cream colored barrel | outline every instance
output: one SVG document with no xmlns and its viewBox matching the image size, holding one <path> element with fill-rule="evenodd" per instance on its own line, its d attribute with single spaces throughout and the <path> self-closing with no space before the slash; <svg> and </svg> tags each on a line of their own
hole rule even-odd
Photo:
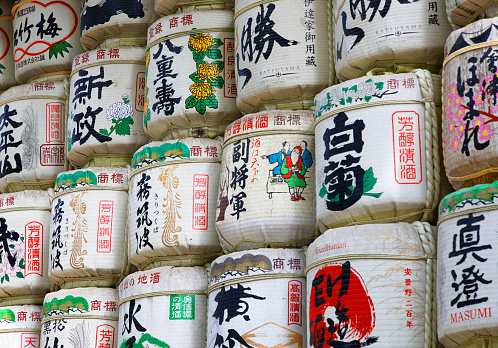
<svg viewBox="0 0 498 348">
<path fill-rule="evenodd" d="M 436 332 L 436 295 L 435 291 L 436 253 L 435 231 L 429 224 L 417 222 L 413 224 L 404 223 L 356 226 L 333 229 L 329 230 L 313 242 L 307 250 L 307 300 L 308 316 L 307 321 L 308 343 L 306 347 L 315 348 L 322 347 L 323 341 L 328 342 L 328 347 L 351 346 L 361 347 L 370 346 L 382 348 L 403 347 L 412 348 L 419 347 L 436 348 L 438 344 Z"/>
<path fill-rule="evenodd" d="M 40 338 L 41 328 L 41 321 L 42 307 L 34 305 L 20 305 L 14 306 L 0 307 L 0 346 L 5 348 L 10 347 L 15 348 L 20 347 L 43 348 L 44 346 L 41 342 Z"/>
<path fill-rule="evenodd" d="M 71 77 L 71 91 L 69 103 L 68 132 L 67 136 L 68 160 L 77 168 L 90 166 L 129 165 L 135 151 L 141 146 L 149 142 L 143 128 L 144 93 L 145 81 L 145 49 L 137 47 L 119 47 L 106 49 L 97 49 L 75 57 Z"/>
<path fill-rule="evenodd" d="M 154 0 L 154 4 L 156 13 L 161 16 L 166 16 L 171 14 L 178 13 L 180 18 L 184 15 L 181 13 L 190 11 L 194 9 L 201 10 L 233 10 L 235 5 L 235 0 Z"/>
<path fill-rule="evenodd" d="M 326 229 L 356 224 L 390 222 L 434 221 L 440 194 L 439 119 L 436 113 L 432 77 L 428 70 L 417 70 L 413 73 L 372 76 L 351 80 L 326 89 L 315 98 L 316 174 L 316 206 L 318 225 L 323 233 Z"/>
<path fill-rule="evenodd" d="M 305 255 L 303 251 L 298 249 L 257 249 L 225 255 L 215 260 L 211 266 L 209 292 L 207 347 L 242 347 L 305 347 L 307 340 L 306 335 L 307 325 L 306 306 L 304 301 L 306 297 L 305 262 Z"/>
<path fill-rule="evenodd" d="M 2 0 L 0 3 L 0 90 L 5 90 L 18 84 L 15 78 L 13 52 L 13 19 L 11 13 L 12 6 L 10 0 Z"/>
<path fill-rule="evenodd" d="M 446 0 L 446 9 L 450 23 L 458 28 L 460 28 L 468 25 L 476 20 L 486 18 L 492 18 L 498 15 L 498 8 L 496 2 L 488 0 L 470 0 L 472 1 L 464 0 Z"/>
<path fill-rule="evenodd" d="M 221 250 L 215 227 L 216 198 L 219 180 L 221 156 L 221 142 L 216 139 L 185 138 L 177 141 L 153 142 L 141 148 L 133 158 L 130 182 L 128 216 L 129 220 L 128 255 L 130 262 L 142 270 L 157 267 L 161 265 L 184 266 L 202 265 L 211 261 L 218 256 Z"/>
<path fill-rule="evenodd" d="M 81 12 L 81 43 L 85 49 L 91 50 L 100 45 L 100 47 L 106 46 L 112 42 L 116 42 L 121 46 L 145 46 L 147 42 L 147 29 L 158 17 L 154 10 L 154 0 L 126 1 L 114 1 L 84 0 Z"/>
<path fill-rule="evenodd" d="M 498 183 L 479 185 L 457 191 L 443 198 L 439 207 L 438 236 L 438 267 L 437 288 L 438 310 L 438 338 L 447 348 L 460 347 L 496 347 L 498 334 L 498 322 L 495 316 L 497 310 L 496 290 L 495 285 L 498 281 L 496 270 L 496 250 L 498 239 L 496 232 L 496 222 L 498 218 Z"/>
<path fill-rule="evenodd" d="M 309 244 L 315 235 L 315 210 L 314 203 L 315 153 L 313 123 L 313 114 L 309 111 L 278 111 L 274 110 L 247 115 L 228 126 L 225 134 L 216 217 L 216 228 L 225 251 L 230 252 L 262 247 L 301 247 Z"/>
<path fill-rule="evenodd" d="M 299 110 L 307 109 L 313 105 L 313 98 L 320 91 L 328 86 L 329 69 L 327 5 L 326 1 L 312 1 L 282 0 L 274 2 L 248 1 L 236 0 L 235 5 L 235 30 L 237 71 L 237 105 L 243 114 L 272 109 Z"/>
<path fill-rule="evenodd" d="M 10 194 L 0 194 L 0 302 L 23 300 L 25 304 L 30 303 L 42 304 L 44 295 L 50 291 L 51 283 L 48 277 L 49 262 L 50 214 L 50 197 L 46 191 L 24 191 Z"/>
<path fill-rule="evenodd" d="M 76 347 L 92 347 L 118 348 L 117 340 L 119 327 L 118 326 L 118 290 L 106 288 L 75 288 L 70 290 L 62 290 L 47 294 L 43 306 L 42 332 L 41 337 L 42 343 L 51 348 Z"/>
<path fill-rule="evenodd" d="M 427 2 L 409 1 L 380 1 L 373 5 L 366 6 L 364 2 L 342 1 L 333 0 L 334 42 L 334 60 L 338 79 L 343 81 L 363 76 L 369 71 L 375 68 L 388 69 L 399 73 L 408 72 L 416 68 L 427 69 L 434 73 L 438 73 L 443 63 L 443 49 L 445 41 L 451 31 L 451 27 L 447 19 L 444 0 L 439 0 Z"/>
<path fill-rule="evenodd" d="M 235 49 L 233 22 L 233 11 L 212 10 L 200 11 L 195 10 L 180 14 L 164 17 L 152 24 L 149 28 L 146 62 L 146 86 L 144 116 L 144 124 L 147 135 L 154 140 L 166 140 L 188 136 L 213 138 L 222 134 L 228 124 L 241 116 L 236 104 L 236 92 L 235 75 L 236 68 L 234 55 Z"/>
<path fill-rule="evenodd" d="M 51 245 L 51 260 L 49 276 L 52 281 L 64 288 L 95 286 L 115 286 L 120 277 L 125 259 L 126 208 L 127 204 L 128 172 L 127 168 L 111 167 L 98 167 L 61 173 L 57 178 L 52 202 Z"/>
<path fill-rule="evenodd" d="M 496 55 L 498 32 L 496 19 L 483 19 L 451 33 L 446 43 L 445 50 L 445 64 L 443 68 L 443 136 L 444 162 L 448 179 L 455 189 L 490 183 L 498 179 L 498 157 L 496 153 L 498 149 L 497 134 L 498 128 L 496 114 L 498 110 L 498 103 L 495 90 L 497 69 L 494 58 Z"/>
<path fill-rule="evenodd" d="M 70 72 L 73 58 L 84 51 L 79 39 L 80 29 L 79 17 L 81 6 L 81 0 L 52 1 L 48 0 L 15 0 L 12 9 L 14 34 L 13 38 L 14 46 L 15 78 L 20 83 L 26 83 L 30 78 L 55 74 L 66 74 Z"/>
<path fill-rule="evenodd" d="M 67 88 L 67 82 L 56 81 L 54 82 L 34 83 L 12 87 L 0 96 L 0 131 L 4 140 L 0 153 L 0 192 L 14 192 L 29 189 L 47 189 L 53 186 L 57 174 L 64 170 L 65 160 L 64 146 L 65 136 L 64 131 L 65 127 Z"/>
<path fill-rule="evenodd" d="M 119 328 L 123 328 L 119 332 L 118 347 L 145 347 L 194 348 L 205 347 L 206 343 L 207 293 L 207 273 L 204 267 L 166 267 L 158 267 L 148 271 L 134 273 L 125 278 L 119 287 Z M 133 324 L 129 325 L 129 316 L 133 316 Z"/>
</svg>

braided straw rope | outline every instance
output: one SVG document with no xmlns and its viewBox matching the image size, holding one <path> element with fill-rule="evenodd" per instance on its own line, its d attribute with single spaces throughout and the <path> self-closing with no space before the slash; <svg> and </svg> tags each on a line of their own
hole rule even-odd
<svg viewBox="0 0 498 348">
<path fill-rule="evenodd" d="M 19 332 L 23 333 L 25 332 L 27 333 L 31 332 L 36 333 L 40 333 L 40 329 L 30 328 L 13 328 L 11 329 L 0 329 L 0 333 L 14 333 Z"/>
<path fill-rule="evenodd" d="M 139 168 L 132 171 L 130 177 L 129 176 L 130 181 L 135 175 L 153 168 L 167 166 L 176 164 L 199 163 L 221 163 L 221 159 L 215 158 L 183 158 L 183 159 L 167 161 L 153 163 Z"/>
<path fill-rule="evenodd" d="M 232 137 L 228 140 L 223 143 L 222 147 L 223 151 L 228 145 L 230 145 L 235 142 L 240 140 L 244 140 L 248 138 L 253 138 L 265 136 L 270 135 L 279 135 L 283 134 L 287 135 L 290 134 L 305 135 L 314 136 L 316 132 L 312 131 L 299 130 L 285 129 L 276 130 L 257 131 L 248 133 L 241 134 L 237 136 Z"/>
<path fill-rule="evenodd" d="M 54 193 L 52 200 L 64 195 L 76 192 L 88 191 L 99 190 L 120 191 L 124 191 L 127 192 L 128 188 L 116 186 L 108 186 L 88 185 L 90 186 L 85 186 L 74 188 L 67 189 L 60 192 Z"/>
<path fill-rule="evenodd" d="M 214 291 L 230 285 L 233 285 L 243 283 L 256 281 L 263 280 L 275 279 L 298 278 L 305 278 L 305 275 L 301 273 L 268 273 L 264 274 L 260 274 L 237 277 L 232 279 L 228 279 L 211 285 L 208 289 L 208 295 Z"/>
<path fill-rule="evenodd" d="M 122 299 L 118 302 L 118 306 L 120 306 L 124 303 L 128 302 L 132 300 L 147 298 L 152 297 L 164 296 L 185 295 L 201 295 L 207 296 L 207 295 L 206 291 L 197 290 L 176 290 L 172 291 L 166 291 L 152 292 L 134 295 Z"/>
<path fill-rule="evenodd" d="M 75 319 L 79 320 L 86 319 L 107 320 L 112 321 L 119 321 L 119 317 L 114 317 L 101 315 L 81 314 L 82 315 L 74 314 L 66 314 L 62 315 L 55 315 L 47 317 L 45 317 L 41 322 L 42 327 L 44 323 L 56 320 L 60 320 Z"/>
<path fill-rule="evenodd" d="M 230 10 L 234 8 L 234 0 L 219 0 L 189 1 L 184 2 L 177 0 L 173 0 L 174 4 L 175 4 L 169 12 L 171 14 L 173 14 L 190 11 L 196 9 L 202 10 L 213 9 L 223 9 Z"/>
<path fill-rule="evenodd" d="M 165 266 L 184 267 L 201 266 L 216 259 L 223 254 L 219 253 L 206 253 L 194 255 L 182 255 L 160 256 L 147 257 L 147 260 L 139 265 L 138 268 L 143 271 Z"/>
<path fill-rule="evenodd" d="M 32 294 L 28 295 L 16 296 L 0 298 L 0 306 L 26 305 L 42 305 L 44 301 L 45 294 Z"/>
<path fill-rule="evenodd" d="M 126 65 L 124 64 L 139 65 L 145 65 L 145 58 L 142 62 L 142 60 L 114 60 L 101 62 L 97 62 L 82 66 L 79 68 L 72 70 L 70 77 L 72 78 L 75 74 L 84 69 L 88 69 L 93 67 L 97 67 L 114 64 L 119 64 Z"/>
<path fill-rule="evenodd" d="M 152 47 L 157 45 L 162 42 L 174 39 L 185 36 L 189 36 L 192 34 L 199 34 L 215 32 L 221 32 L 232 33 L 233 35 L 233 27 L 231 28 L 212 28 L 194 29 L 175 33 L 161 37 L 151 42 L 146 46 L 146 50 L 150 50 Z"/>
<path fill-rule="evenodd" d="M 477 348 L 494 348 L 498 347 L 498 337 L 480 335 L 476 335 L 462 344 L 457 347 L 460 348 L 470 348 L 468 347 Z"/>
</svg>

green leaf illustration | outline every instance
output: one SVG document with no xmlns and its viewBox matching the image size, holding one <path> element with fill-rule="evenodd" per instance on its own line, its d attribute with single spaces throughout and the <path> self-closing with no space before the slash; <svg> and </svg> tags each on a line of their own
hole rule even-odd
<svg viewBox="0 0 498 348">
<path fill-rule="evenodd" d="M 24 238 L 24 237 L 20 237 L 20 239 L 23 243 L 25 239 Z"/>
<path fill-rule="evenodd" d="M 185 104 L 187 109 L 195 107 L 195 106 L 197 103 L 197 102 L 194 96 L 192 95 L 185 100 Z"/>
<path fill-rule="evenodd" d="M 14 248 L 14 244 L 9 244 L 9 248 L 13 249 Z"/>
<path fill-rule="evenodd" d="M 319 196 L 322 198 L 326 197 L 325 196 L 328 192 L 326 187 L 324 183 L 322 183 L 322 186 L 319 192 Z"/>
<path fill-rule="evenodd" d="M 212 64 L 218 67 L 219 71 L 221 72 L 223 70 L 224 66 L 224 62 L 222 61 L 213 61 Z"/>
<path fill-rule="evenodd" d="M 206 111 L 206 100 L 201 99 L 196 103 L 195 108 L 200 114 L 204 115 Z"/>
<path fill-rule="evenodd" d="M 25 269 L 25 262 L 24 258 L 22 258 L 19 263 L 19 266 L 21 269 Z"/>
<path fill-rule="evenodd" d="M 206 106 L 210 108 L 217 109 L 218 107 L 218 101 L 217 101 L 215 96 L 214 95 L 206 99 Z"/>
<path fill-rule="evenodd" d="M 115 130 L 117 135 L 129 135 L 131 134 L 130 125 L 127 123 L 123 122 L 119 122 L 116 126 Z"/>
<path fill-rule="evenodd" d="M 206 55 L 206 51 L 201 51 L 199 52 L 193 51 L 193 58 L 195 62 L 201 62 L 204 58 Z"/>
<path fill-rule="evenodd" d="M 372 190 L 374 186 L 377 182 L 377 178 L 374 177 L 373 172 L 373 168 L 371 167 L 365 171 L 363 182 L 364 190 L 364 192 L 368 192 Z"/>
<path fill-rule="evenodd" d="M 50 48 L 49 53 L 49 59 L 51 59 L 53 55 L 57 60 L 58 54 L 60 54 L 62 58 L 63 56 L 64 58 L 64 52 L 70 53 L 69 52 L 68 48 L 72 48 L 72 46 L 66 41 L 61 41 L 57 43 L 56 43 Z"/>
<path fill-rule="evenodd" d="M 5 278 L 5 280 L 8 281 L 10 281 L 10 279 L 8 275 L 6 273 Z"/>
<path fill-rule="evenodd" d="M 221 89 L 223 87 L 224 81 L 222 77 L 221 76 L 217 76 L 217 78 L 213 81 L 212 81 L 208 79 L 208 83 L 209 82 L 211 86 L 216 87 Z"/>
<path fill-rule="evenodd" d="M 24 278 L 24 276 L 22 272 L 17 272 L 16 275 L 18 278 Z"/>
<path fill-rule="evenodd" d="M 0 65 L 0 74 L 4 74 L 3 73 L 1 69 L 5 69 L 5 68 L 1 63 Z"/>
<path fill-rule="evenodd" d="M 214 47 L 217 48 L 222 45 L 223 45 L 223 41 L 222 40 L 218 38 L 214 38 L 213 41 L 215 42 Z"/>
<path fill-rule="evenodd" d="M 222 54 L 220 50 L 216 48 L 211 48 L 206 51 L 207 56 L 212 59 L 218 59 L 222 58 Z M 194 55 L 194 59 L 195 61 L 195 57 Z"/>
<path fill-rule="evenodd" d="M 197 76 L 196 72 L 195 72 L 190 75 L 189 76 L 190 79 L 194 82 L 201 82 L 204 81 L 196 77 L 196 74 Z"/>
<path fill-rule="evenodd" d="M 106 129 L 100 129 L 99 132 L 101 134 L 106 135 L 104 136 L 109 136 L 109 131 Z"/>
<path fill-rule="evenodd" d="M 151 113 L 150 109 L 147 109 L 147 112 L 145 116 L 144 117 L 144 124 L 146 128 L 148 125 L 148 121 L 152 120 L 151 119 Z"/>
<path fill-rule="evenodd" d="M 384 82 L 377 82 L 378 83 L 375 83 L 377 91 L 378 90 L 382 90 L 384 86 Z"/>
<path fill-rule="evenodd" d="M 364 98 L 366 102 L 369 102 L 372 98 L 372 96 L 365 96 L 365 98 Z"/>
<path fill-rule="evenodd" d="M 4 279 L 4 277 L 1 277 L 0 280 L 3 285 Z"/>
</svg>

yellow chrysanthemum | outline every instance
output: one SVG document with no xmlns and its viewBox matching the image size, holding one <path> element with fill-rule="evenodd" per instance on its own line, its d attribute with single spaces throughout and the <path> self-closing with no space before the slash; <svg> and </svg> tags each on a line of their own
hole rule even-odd
<svg viewBox="0 0 498 348">
<path fill-rule="evenodd" d="M 144 105 L 144 113 L 147 113 L 148 108 L 149 104 L 149 98 L 145 98 Z"/>
<path fill-rule="evenodd" d="M 197 82 L 195 83 L 189 87 L 191 94 L 196 98 L 196 102 L 197 100 L 206 99 L 212 96 L 215 92 L 212 88 L 209 83 L 201 82 Z"/>
<path fill-rule="evenodd" d="M 147 50 L 146 57 L 145 66 L 147 70 L 150 60 L 150 52 L 151 51 Z"/>
<path fill-rule="evenodd" d="M 197 52 L 205 51 L 211 46 L 215 44 L 213 39 L 211 35 L 207 34 L 208 35 L 201 34 L 203 33 L 199 33 L 189 38 L 188 46 L 195 50 Z"/>
<path fill-rule="evenodd" d="M 209 63 L 200 63 L 198 67 L 196 73 L 196 78 L 200 79 L 201 80 L 205 80 L 207 79 L 213 81 L 216 79 L 220 72 L 220 71 L 217 65 Z"/>
</svg>

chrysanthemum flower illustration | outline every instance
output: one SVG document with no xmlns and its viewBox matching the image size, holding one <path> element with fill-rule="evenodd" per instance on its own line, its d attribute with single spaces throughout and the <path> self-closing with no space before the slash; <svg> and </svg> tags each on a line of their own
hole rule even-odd
<svg viewBox="0 0 498 348">
<path fill-rule="evenodd" d="M 203 33 L 199 33 L 192 36 L 190 38 L 188 44 L 191 48 L 197 52 L 205 51 L 211 46 L 215 44 L 215 43 L 211 35 L 207 34 L 208 35 L 201 34 Z"/>
<path fill-rule="evenodd" d="M 458 150 L 460 146 L 460 142 L 461 142 L 459 138 L 455 136 L 454 140 L 453 141 L 453 145 L 452 143 L 453 150 L 454 152 L 458 151 Z"/>
<path fill-rule="evenodd" d="M 196 74 L 196 78 L 200 80 L 207 80 L 205 79 L 212 81 L 216 80 L 220 72 L 220 71 L 217 65 L 209 63 L 200 63 L 197 68 Z"/>
<path fill-rule="evenodd" d="M 494 132 L 489 126 L 485 125 L 479 128 L 479 139 L 482 141 L 489 141 Z"/>
<path fill-rule="evenodd" d="M 198 100 L 202 99 L 206 99 L 212 96 L 215 92 L 214 90 L 209 83 L 201 82 L 197 82 L 192 85 L 189 88 L 193 96 Z"/>
</svg>

